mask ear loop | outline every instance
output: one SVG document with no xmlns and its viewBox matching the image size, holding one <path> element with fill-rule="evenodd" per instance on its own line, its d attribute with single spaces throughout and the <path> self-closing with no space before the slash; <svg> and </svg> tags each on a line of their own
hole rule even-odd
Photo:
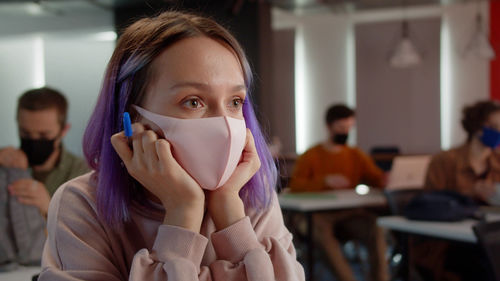
<svg viewBox="0 0 500 281">
<path fill-rule="evenodd" d="M 141 115 L 139 111 L 136 109 L 137 105 L 134 105 L 130 107 L 133 114 L 134 123 L 137 122 L 142 123 L 145 127 L 147 129 L 152 130 L 157 134 L 159 138 L 166 139 L 165 133 L 163 131 L 156 123 Z M 147 125 L 142 121 L 146 120 Z"/>
</svg>

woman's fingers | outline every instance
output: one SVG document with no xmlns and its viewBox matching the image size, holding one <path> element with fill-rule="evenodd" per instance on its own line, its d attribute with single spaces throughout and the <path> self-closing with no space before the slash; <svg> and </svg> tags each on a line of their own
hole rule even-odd
<svg viewBox="0 0 500 281">
<path fill-rule="evenodd" d="M 257 153 L 256 150 L 255 144 L 254 142 L 254 138 L 252 133 L 250 129 L 247 128 L 246 142 L 245 149 L 244 149 L 245 151 Z"/>
<path fill-rule="evenodd" d="M 156 142 L 158 138 L 155 132 L 151 130 L 147 130 L 142 133 L 142 145 L 144 153 L 144 155 L 146 158 L 144 162 L 145 162 L 148 167 L 149 170 L 153 170 L 155 165 L 157 165 L 158 161 L 158 158 L 156 150 L 155 142 Z"/>
<path fill-rule="evenodd" d="M 113 135 L 111 138 L 111 143 L 115 150 L 127 167 L 130 163 L 134 157 L 138 153 L 143 154 L 142 139 L 142 134 L 144 131 L 144 126 L 139 123 L 135 123 L 132 125 L 133 131 L 133 135 L 131 138 L 127 138 L 122 131 Z M 132 150 L 130 147 L 130 140 L 132 143 Z"/>
<path fill-rule="evenodd" d="M 255 174 L 260 167 L 261 163 L 256 149 L 253 136 L 250 130 L 247 129 L 246 143 L 242 154 L 242 158 L 240 162 L 233 173 L 223 187 L 212 192 L 239 191 Z"/>
<path fill-rule="evenodd" d="M 142 153 L 144 152 L 142 142 L 142 134 L 144 131 L 145 130 L 143 125 L 140 123 L 134 123 L 132 126 L 133 132 L 132 139 L 132 143 L 134 154 L 138 153 Z"/>
<path fill-rule="evenodd" d="M 247 142 L 244 149 L 243 153 L 244 161 L 246 161 L 250 162 L 251 167 L 252 171 L 252 175 L 259 169 L 261 164 L 255 144 L 252 132 L 247 127 Z"/>
<path fill-rule="evenodd" d="M 131 160 L 133 156 L 133 153 L 128 144 L 128 139 L 126 138 L 122 130 L 122 132 L 114 134 L 111 138 L 111 143 L 117 153 L 122 160 L 127 166 Z"/>
<path fill-rule="evenodd" d="M 170 144 L 167 140 L 163 139 L 158 139 L 155 143 L 156 150 L 157 156 L 160 161 L 160 163 L 168 163 L 169 159 L 173 158 L 172 157 L 171 148 Z"/>
</svg>

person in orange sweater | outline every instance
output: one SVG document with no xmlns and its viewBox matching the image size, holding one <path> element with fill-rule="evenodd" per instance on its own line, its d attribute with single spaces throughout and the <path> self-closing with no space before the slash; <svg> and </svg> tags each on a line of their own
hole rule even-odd
<svg viewBox="0 0 500 281">
<path fill-rule="evenodd" d="M 376 187 L 383 187 L 385 183 L 385 177 L 383 171 L 378 168 L 370 157 L 363 153 L 359 148 L 346 145 L 349 133 L 355 123 L 355 111 L 342 104 L 335 104 L 328 109 L 326 115 L 326 125 L 330 136 L 326 141 L 311 148 L 297 159 L 289 186 L 292 192 L 317 192 L 342 189 L 352 189 L 361 183 Z M 386 246 L 382 230 L 376 226 L 376 216 L 362 209 L 348 210 L 314 214 L 314 238 L 322 245 L 339 280 L 348 281 L 355 280 L 353 272 L 343 254 L 342 249 L 336 234 L 357 240 L 364 244 L 368 249 L 370 258 L 371 280 L 389 280 L 388 268 L 385 259 L 385 252 Z"/>
</svg>

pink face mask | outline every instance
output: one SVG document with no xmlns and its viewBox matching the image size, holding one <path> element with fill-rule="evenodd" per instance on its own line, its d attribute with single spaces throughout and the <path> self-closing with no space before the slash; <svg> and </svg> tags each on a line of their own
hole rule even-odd
<svg viewBox="0 0 500 281">
<path fill-rule="evenodd" d="M 213 190 L 225 184 L 234 171 L 239 162 L 245 144 L 246 136 L 246 128 L 245 121 L 225 116 L 221 117 L 200 118 L 192 119 L 179 119 L 156 114 L 134 105 L 138 113 L 155 124 L 163 131 L 165 138 L 169 141 L 173 148 L 173 153 L 174 157 L 179 163 L 198 183 L 203 189 Z"/>
</svg>

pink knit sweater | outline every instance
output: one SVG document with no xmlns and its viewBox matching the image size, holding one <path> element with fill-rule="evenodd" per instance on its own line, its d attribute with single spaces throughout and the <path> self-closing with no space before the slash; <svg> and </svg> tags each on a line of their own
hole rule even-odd
<svg viewBox="0 0 500 281">
<path fill-rule="evenodd" d="M 176 226 L 162 225 L 164 213 L 159 209 L 147 209 L 137 206 L 131 206 L 131 221 L 125 225 L 121 231 L 115 231 L 98 218 L 96 208 L 95 188 L 89 184 L 90 174 L 86 174 L 71 181 L 60 187 L 53 197 L 50 205 L 48 217 L 48 238 L 45 246 L 42 263 L 43 268 L 39 281 L 78 280 L 96 280 L 103 281 L 126 280 L 225 280 L 253 280 L 257 281 L 280 280 L 305 280 L 303 268 L 297 261 L 291 235 L 284 225 L 278 201 L 275 194 L 271 206 L 264 213 L 250 209 L 246 210 L 247 217 L 216 233 L 214 223 L 207 212 L 202 223 L 200 234 Z"/>
</svg>

